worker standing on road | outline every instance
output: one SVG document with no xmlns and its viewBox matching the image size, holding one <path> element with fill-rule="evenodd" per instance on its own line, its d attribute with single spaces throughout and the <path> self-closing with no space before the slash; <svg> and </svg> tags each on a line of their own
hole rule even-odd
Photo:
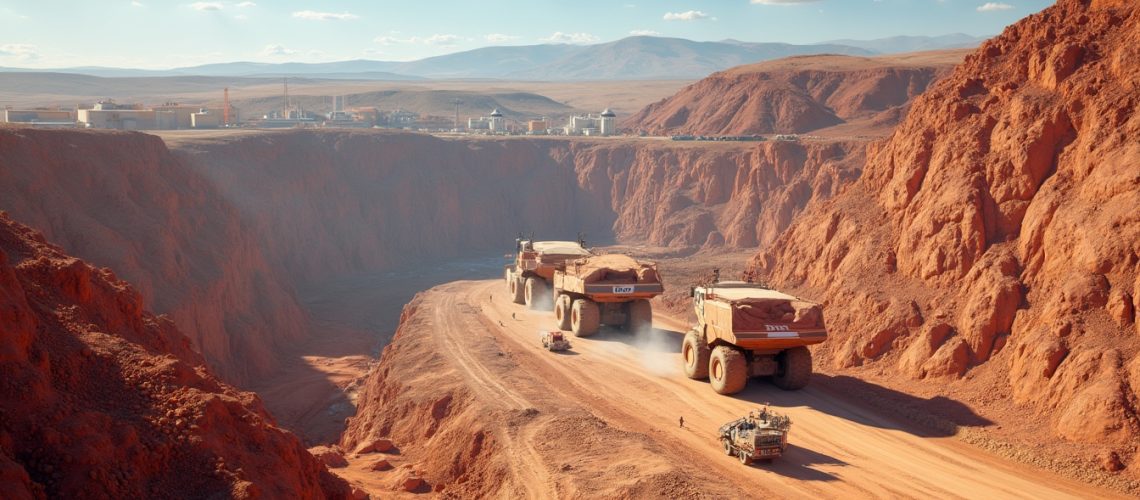
<svg viewBox="0 0 1140 500">
<path fill-rule="evenodd" d="M 517 319 L 516 317 L 516 313 L 512 312 L 512 319 Z"/>
<path fill-rule="evenodd" d="M 679 416 L 679 426 L 680 428 L 684 428 L 684 419 L 682 415 L 680 418 Z"/>
</svg>

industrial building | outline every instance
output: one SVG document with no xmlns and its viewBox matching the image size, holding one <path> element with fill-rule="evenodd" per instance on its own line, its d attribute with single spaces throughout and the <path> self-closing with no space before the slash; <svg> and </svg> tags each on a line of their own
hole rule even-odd
<svg viewBox="0 0 1140 500">
<path fill-rule="evenodd" d="M 608 108 L 600 114 L 596 115 L 592 114 L 571 116 L 568 123 L 564 128 L 565 135 L 583 135 L 592 136 L 597 135 L 608 136 L 617 134 L 616 121 L 616 114 Z"/>
<path fill-rule="evenodd" d="M 527 132 L 534 135 L 545 134 L 547 133 L 548 126 L 548 122 L 544 119 L 540 120 L 531 120 L 527 122 Z"/>
<path fill-rule="evenodd" d="M 467 128 L 472 131 L 483 130 L 493 133 L 502 133 L 506 132 L 506 128 L 504 116 L 498 109 L 494 109 L 490 115 L 477 118 L 469 118 Z"/>
<path fill-rule="evenodd" d="M 99 129 L 138 130 L 166 130 L 200 128 L 218 128 L 224 124 L 224 110 L 220 108 L 205 108 L 198 106 L 185 106 L 174 103 L 169 103 L 149 109 L 143 109 L 141 105 L 116 103 L 112 100 L 96 102 L 91 109 L 78 109 L 76 120 L 81 127 Z M 231 109 L 231 117 L 235 115 Z"/>
<path fill-rule="evenodd" d="M 73 111 L 63 110 L 21 110 L 5 109 L 0 112 L 0 123 L 7 123 L 40 128 L 72 128 L 77 126 Z"/>
</svg>

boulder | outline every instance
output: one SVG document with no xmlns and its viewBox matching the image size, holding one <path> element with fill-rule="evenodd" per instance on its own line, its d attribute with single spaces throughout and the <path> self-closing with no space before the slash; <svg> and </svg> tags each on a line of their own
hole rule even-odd
<svg viewBox="0 0 1140 500">
<path fill-rule="evenodd" d="M 923 378 L 960 377 L 964 374 L 969 366 L 969 349 L 965 341 L 959 337 L 955 337 L 943 344 L 922 366 L 921 373 Z"/>
<path fill-rule="evenodd" d="M 402 488 L 406 491 L 411 492 L 415 491 L 421 487 L 424 483 L 423 478 L 417 475 L 411 475 L 404 479 L 401 484 Z"/>
<path fill-rule="evenodd" d="M 387 438 L 381 438 L 363 443 L 354 451 L 358 455 L 376 452 L 381 452 L 381 453 L 389 451 L 393 448 L 393 444 L 391 440 Z"/>
<path fill-rule="evenodd" d="M 1119 289 L 1113 289 L 1109 295 L 1106 308 L 1110 316 L 1121 326 L 1126 326 L 1134 322 L 1134 312 L 1133 299 L 1129 293 Z"/>
<path fill-rule="evenodd" d="M 323 463 L 330 468 L 340 468 L 347 467 L 348 463 L 339 449 L 335 447 L 325 446 L 318 446 L 309 449 L 309 452 Z"/>
</svg>

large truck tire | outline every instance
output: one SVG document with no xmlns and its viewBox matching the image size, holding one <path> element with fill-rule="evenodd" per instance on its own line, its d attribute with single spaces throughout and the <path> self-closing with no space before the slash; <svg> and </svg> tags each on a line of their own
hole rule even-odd
<svg viewBox="0 0 1140 500">
<path fill-rule="evenodd" d="M 524 289 L 524 285 L 522 279 L 518 277 L 516 277 L 510 281 L 510 292 L 513 303 L 520 304 L 525 304 Z"/>
<path fill-rule="evenodd" d="M 513 278 L 513 270 L 508 267 L 504 269 L 504 276 L 507 287 L 510 288 L 510 284 Z"/>
<path fill-rule="evenodd" d="M 588 337 L 594 335 L 598 330 L 600 326 L 600 316 L 597 304 L 587 299 L 578 299 L 572 302 L 571 313 L 571 327 L 573 333 L 579 337 Z"/>
<path fill-rule="evenodd" d="M 559 294 L 555 303 L 555 316 L 558 328 L 564 331 L 569 331 L 572 329 L 571 320 L 571 310 L 572 304 L 570 296 L 563 294 Z"/>
<path fill-rule="evenodd" d="M 626 327 L 627 331 L 635 333 L 651 330 L 652 326 L 652 307 L 650 301 L 646 299 L 637 299 L 628 304 Z"/>
<path fill-rule="evenodd" d="M 524 290 L 524 301 L 529 309 L 535 310 L 540 308 L 541 295 L 544 288 L 543 284 L 538 282 L 535 277 L 529 277 L 525 279 Z"/>
<path fill-rule="evenodd" d="M 745 387 L 748 377 L 748 369 L 747 362 L 743 353 L 730 347 L 722 345 L 712 349 L 709 365 L 709 377 L 711 386 L 717 394 L 727 395 L 737 393 Z"/>
<path fill-rule="evenodd" d="M 691 330 L 684 337 L 682 348 L 682 354 L 684 362 L 684 369 L 687 377 L 698 380 L 708 378 L 709 374 L 709 369 L 710 349 L 697 332 Z"/>
<path fill-rule="evenodd" d="M 777 355 L 778 371 L 773 377 L 773 383 L 782 390 L 800 390 L 808 385 L 812 372 L 812 359 L 811 354 L 807 347 L 801 346 L 786 350 Z"/>
</svg>

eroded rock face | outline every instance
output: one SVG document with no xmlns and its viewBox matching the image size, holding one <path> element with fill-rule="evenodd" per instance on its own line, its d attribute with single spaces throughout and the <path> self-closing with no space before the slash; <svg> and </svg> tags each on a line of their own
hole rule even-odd
<svg viewBox="0 0 1140 500">
<path fill-rule="evenodd" d="M 889 334 L 906 347 L 896 359 L 877 350 L 846 348 L 877 343 L 883 328 L 867 319 L 868 307 L 827 309 L 839 348 L 824 348 L 820 354 L 845 367 L 890 359 L 912 377 L 940 374 L 952 378 L 969 370 L 995 371 L 1008 378 L 1015 401 L 1048 416 L 1057 435 L 1080 442 L 1122 443 L 1140 437 L 1134 365 L 1130 360 L 1140 343 L 1134 327 L 1140 252 L 1140 155 L 1140 116 L 1135 113 L 1139 99 L 1140 59 L 1130 57 L 1140 40 L 1140 17 L 1136 3 L 1063 1 L 1018 23 L 965 58 L 965 62 L 917 99 L 891 139 L 871 149 L 863 176 L 840 195 L 806 212 L 752 264 L 775 283 L 800 288 L 830 304 L 847 304 L 871 287 L 883 302 L 918 300 L 925 318 L 947 317 L 956 335 L 940 347 L 932 345 L 933 333 L 907 326 Z"/>
<path fill-rule="evenodd" d="M 793 57 L 771 62 L 742 66 L 716 73 L 687 87 L 670 97 L 646 107 L 623 122 L 623 127 L 660 135 L 693 134 L 701 135 L 788 134 L 803 133 L 856 120 L 866 120 L 873 127 L 894 125 L 902 109 L 934 81 L 948 73 L 960 59 L 956 53 L 940 58 L 931 57 L 928 61 L 904 61 L 887 58 L 866 58 L 834 55 Z"/>
<path fill-rule="evenodd" d="M 863 142 L 749 144 L 710 149 L 642 141 L 490 140 L 451 141 L 418 134 L 328 131 L 290 131 L 175 142 L 169 150 L 158 137 L 135 133 L 3 129 L 0 133 L 4 169 L 0 169 L 0 198 L 5 208 L 84 260 L 113 268 L 140 287 L 149 309 L 170 315 L 189 335 L 210 366 L 233 383 L 248 384 L 275 371 L 284 352 L 313 332 L 294 292 L 326 279 L 351 273 L 382 271 L 429 261 L 497 252 L 520 231 L 570 237 L 584 230 L 592 242 L 640 242 L 677 247 L 724 246 L 744 249 L 771 241 L 812 201 L 833 197 L 857 177 L 865 155 Z"/>
<path fill-rule="evenodd" d="M 139 288 L 147 309 L 166 314 L 181 325 L 214 371 L 236 383 L 245 383 L 268 374 L 278 367 L 277 352 L 306 336 L 307 320 L 290 287 L 260 248 L 252 228 L 207 180 L 175 159 L 158 137 L 139 133 L 2 129 L 0 135 L 0 209 L 44 233 L 47 238 L 94 265 L 110 267 Z"/>
<path fill-rule="evenodd" d="M 5 498 L 152 497 L 248 497 L 303 498 L 343 497 L 349 490 L 308 453 L 296 437 L 276 427 L 255 395 L 235 390 L 212 376 L 203 365 L 203 360 L 169 318 L 145 312 L 141 295 L 106 269 L 97 269 L 67 255 L 25 226 L 15 223 L 0 211 L 0 309 L 5 317 L 0 322 L 0 474 Z"/>
</svg>

